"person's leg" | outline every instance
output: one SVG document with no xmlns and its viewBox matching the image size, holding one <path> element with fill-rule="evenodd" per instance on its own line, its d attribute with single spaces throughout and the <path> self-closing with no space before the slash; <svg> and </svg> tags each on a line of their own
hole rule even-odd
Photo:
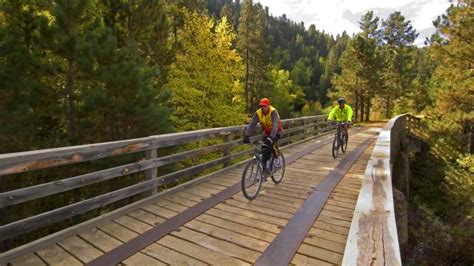
<svg viewBox="0 0 474 266">
<path fill-rule="evenodd" d="M 262 151 L 262 161 L 264 166 L 264 170 L 266 170 L 267 162 L 270 158 L 270 154 L 272 153 L 272 147 L 270 146 L 266 146 Z M 266 142 L 267 138 L 266 136 L 263 136 L 263 141 Z"/>
<path fill-rule="evenodd" d="M 281 135 L 279 134 L 277 134 L 274 140 L 273 147 L 272 146 L 273 150 L 272 148 L 273 153 L 275 156 L 276 159 L 279 156 L 278 143 L 278 142 L 281 137 Z"/>
</svg>

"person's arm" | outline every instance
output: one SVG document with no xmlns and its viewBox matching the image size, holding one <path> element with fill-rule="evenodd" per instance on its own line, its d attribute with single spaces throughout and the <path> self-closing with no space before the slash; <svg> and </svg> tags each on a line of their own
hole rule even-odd
<svg viewBox="0 0 474 266">
<path fill-rule="evenodd" d="M 244 134 L 247 136 L 251 136 L 258 122 L 259 121 L 258 116 L 255 112 L 251 120 L 249 125 L 246 126 Z"/>
<path fill-rule="evenodd" d="M 276 110 L 274 111 L 273 111 L 271 116 L 272 120 L 272 130 L 270 136 L 273 139 L 275 139 L 276 135 L 278 132 L 279 123 L 280 119 L 277 110 Z"/>
<path fill-rule="evenodd" d="M 333 108 L 330 112 L 328 116 L 327 120 L 332 121 L 330 120 L 334 120 L 338 106 L 337 106 Z"/>
<path fill-rule="evenodd" d="M 348 105 L 347 104 L 348 109 L 347 114 L 347 121 L 352 122 L 352 118 L 353 114 L 352 108 Z"/>
</svg>

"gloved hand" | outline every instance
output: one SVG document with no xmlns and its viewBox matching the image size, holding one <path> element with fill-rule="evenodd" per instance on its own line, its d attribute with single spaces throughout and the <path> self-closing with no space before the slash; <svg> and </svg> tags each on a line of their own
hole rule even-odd
<svg viewBox="0 0 474 266">
<path fill-rule="evenodd" d="M 274 140 L 270 137 L 268 137 L 265 139 L 265 143 L 270 146 L 271 145 L 273 145 Z"/>
<path fill-rule="evenodd" d="M 250 141 L 249 136 L 245 135 L 243 139 L 243 143 L 247 144 L 251 142 Z"/>
</svg>

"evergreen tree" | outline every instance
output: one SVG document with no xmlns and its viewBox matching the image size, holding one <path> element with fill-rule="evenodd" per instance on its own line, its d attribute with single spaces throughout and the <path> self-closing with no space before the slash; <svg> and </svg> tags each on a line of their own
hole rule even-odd
<svg viewBox="0 0 474 266">
<path fill-rule="evenodd" d="M 47 48 L 58 58 L 60 66 L 58 70 L 63 77 L 59 82 L 65 89 L 64 95 L 66 99 L 67 112 L 67 124 L 68 140 L 70 144 L 78 144 L 78 138 L 77 103 L 81 101 L 82 88 L 78 80 L 83 72 L 92 65 L 91 48 L 88 38 L 94 27 L 95 17 L 93 14 L 90 2 L 86 0 L 75 1 L 73 0 L 60 0 L 55 2 L 52 13 L 54 18 L 52 21 L 51 26 L 45 25 L 42 32 Z"/>
<path fill-rule="evenodd" d="M 247 114 L 251 112 L 253 107 L 258 99 L 258 91 L 264 88 L 267 66 L 265 56 L 266 46 L 264 36 L 265 23 L 266 23 L 263 9 L 260 4 L 254 5 L 252 0 L 244 0 L 239 19 L 239 23 L 237 45 L 238 50 L 244 60 L 245 68 L 244 78 L 246 110 Z"/>
<path fill-rule="evenodd" d="M 340 75 L 335 75 L 333 81 L 336 86 L 337 94 L 335 98 L 344 95 L 349 99 L 353 106 L 355 112 L 354 116 L 359 121 L 369 120 L 370 115 L 371 101 L 374 96 L 376 88 L 380 87 L 380 79 L 379 75 L 381 66 L 379 56 L 377 51 L 378 47 L 377 44 L 379 40 L 376 33 L 378 29 L 377 23 L 378 17 L 373 18 L 372 12 L 369 12 L 361 18 L 360 24 L 362 32 L 356 35 L 353 39 L 349 41 L 348 47 L 343 54 L 339 62 L 342 70 Z"/>
<path fill-rule="evenodd" d="M 86 135 L 90 140 L 110 140 L 139 137 L 167 132 L 172 129 L 169 119 L 171 110 L 164 104 L 170 96 L 163 87 L 167 80 L 167 73 L 172 57 L 172 52 L 167 30 L 169 26 L 166 11 L 161 0 L 132 3 L 125 1 L 104 1 L 102 7 L 105 27 L 97 27 L 94 54 L 97 64 L 94 74 L 96 81 L 100 83 L 94 88 L 87 90 L 84 108 L 88 115 L 83 118 L 84 128 L 88 128 L 93 125 L 100 129 Z"/>
<path fill-rule="evenodd" d="M 385 44 L 382 51 L 384 62 L 384 67 L 382 73 L 383 81 L 383 89 L 380 95 L 383 95 L 385 111 L 385 117 L 390 118 L 393 107 L 393 103 L 400 100 L 409 93 L 410 83 L 414 77 L 413 72 L 413 58 L 414 52 L 413 43 L 418 35 L 411 25 L 411 21 L 406 21 L 403 15 L 399 12 L 395 12 L 390 15 L 388 19 L 382 21 L 382 39 Z"/>
<path fill-rule="evenodd" d="M 467 151 L 473 153 L 474 133 L 474 111 L 473 107 L 474 97 L 474 78 L 472 72 L 474 61 L 474 45 L 474 19 L 472 14 L 474 9 L 472 1 L 467 1 L 466 3 L 462 3 L 457 6 L 453 6 L 448 9 L 447 14 L 439 18 L 434 22 L 438 32 L 431 39 L 430 54 L 438 63 L 431 80 L 435 90 L 435 114 L 442 123 L 443 130 L 453 136 L 458 136 L 461 132 L 460 145 Z"/>
<path fill-rule="evenodd" d="M 341 74 L 341 68 L 338 62 L 346 48 L 349 40 L 349 36 L 344 32 L 341 36 L 338 36 L 334 45 L 330 49 L 329 53 L 327 57 L 324 61 L 324 73 L 321 77 L 319 81 L 319 90 L 320 100 L 321 104 L 325 104 L 330 100 L 327 96 L 327 91 L 334 90 L 333 85 L 334 85 L 331 81 L 332 77 L 337 74 Z"/>
<path fill-rule="evenodd" d="M 46 23 L 50 20 L 43 14 L 50 14 L 52 6 L 46 5 L 41 8 L 37 1 L 1 1 L 0 15 L 0 105 L 0 137 L 0 153 L 12 152 L 57 146 L 62 145 L 62 113 L 60 101 L 62 91 L 54 87 L 48 76 L 55 68 L 51 64 L 51 56 L 43 51 L 39 38 L 41 25 Z"/>
</svg>

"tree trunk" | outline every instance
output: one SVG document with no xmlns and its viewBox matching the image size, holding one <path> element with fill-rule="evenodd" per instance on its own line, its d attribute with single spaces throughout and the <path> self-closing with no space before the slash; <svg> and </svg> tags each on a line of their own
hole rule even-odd
<svg viewBox="0 0 474 266">
<path fill-rule="evenodd" d="M 387 95 L 386 102 L 386 113 L 385 115 L 388 120 L 390 117 L 390 95 Z"/>
<path fill-rule="evenodd" d="M 365 121 L 368 122 L 370 117 L 371 101 L 371 97 L 367 97 L 366 102 L 366 106 Z"/>
<path fill-rule="evenodd" d="M 360 114 L 360 121 L 361 123 L 364 122 L 364 104 L 365 106 L 364 97 L 362 94 L 360 97 L 360 107 L 361 105 Z"/>
<path fill-rule="evenodd" d="M 246 50 L 246 56 L 245 54 L 246 60 L 246 67 L 245 84 L 245 100 L 246 112 L 249 113 L 250 113 L 249 99 L 249 55 L 248 46 Z"/>
<path fill-rule="evenodd" d="M 68 59 L 68 64 L 67 79 L 66 90 L 68 101 L 68 136 L 70 144 L 76 144 L 76 138 L 77 134 L 76 129 L 76 113 L 75 104 L 74 89 L 74 85 L 73 72 L 74 62 L 72 59 Z"/>
<path fill-rule="evenodd" d="M 355 116 L 354 116 L 357 123 L 358 118 L 359 108 L 359 93 L 357 90 L 355 93 L 355 109 L 354 107 Z"/>
</svg>

